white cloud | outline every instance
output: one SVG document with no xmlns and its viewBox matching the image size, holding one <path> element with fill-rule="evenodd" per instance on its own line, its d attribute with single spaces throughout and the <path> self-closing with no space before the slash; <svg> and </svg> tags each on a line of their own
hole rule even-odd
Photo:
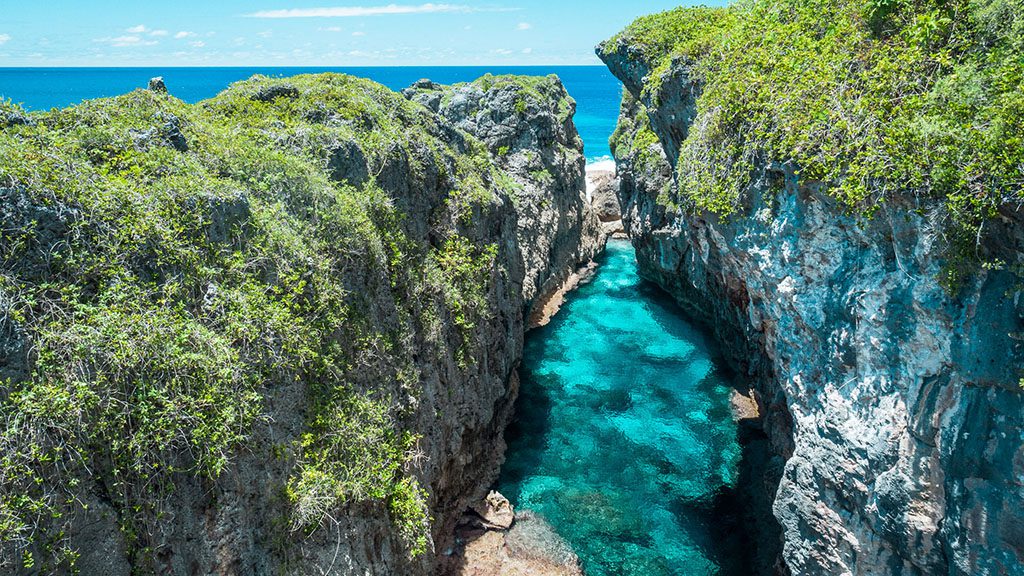
<svg viewBox="0 0 1024 576">
<path fill-rule="evenodd" d="M 510 55 L 514 52 L 513 51 L 508 49 L 497 49 L 493 51 L 499 55 L 505 56 Z"/>
<path fill-rule="evenodd" d="M 273 32 L 268 30 L 269 31 L 263 31 L 256 34 L 262 38 L 269 38 L 273 36 Z"/>
<path fill-rule="evenodd" d="M 136 26 L 125 29 L 127 33 L 134 34 L 139 34 L 147 32 L 147 27 L 141 24 Z"/>
<path fill-rule="evenodd" d="M 331 26 L 329 27 L 322 27 L 318 29 L 319 31 L 332 32 L 342 32 L 343 30 L 341 27 L 337 26 Z"/>
<path fill-rule="evenodd" d="M 524 22 L 522 22 L 517 25 L 516 29 L 521 31 L 528 30 L 532 28 L 531 24 Z"/>
<path fill-rule="evenodd" d="M 366 33 L 361 31 L 355 31 L 357 32 L 353 32 L 352 35 L 354 37 L 361 37 L 366 36 Z"/>
<path fill-rule="evenodd" d="M 201 41 L 194 41 L 189 43 L 190 46 L 194 48 L 202 48 L 206 46 L 205 42 Z"/>
<path fill-rule="evenodd" d="M 168 36 L 169 32 L 166 30 L 153 30 L 149 32 L 149 35 L 155 37 L 161 37 Z"/>
<path fill-rule="evenodd" d="M 112 37 L 107 37 L 96 39 L 93 42 L 107 44 L 113 47 L 131 47 L 150 46 L 158 44 L 158 41 L 152 40 L 145 40 L 141 37 L 137 35 L 124 35 L 126 36 Z"/>
<path fill-rule="evenodd" d="M 195 36 L 197 35 L 193 32 L 185 31 L 180 31 L 173 36 L 177 39 L 182 39 Z"/>
<path fill-rule="evenodd" d="M 521 53 L 524 54 L 529 55 L 527 54 L 532 54 L 533 50 L 532 48 L 526 48 L 522 50 Z"/>
<path fill-rule="evenodd" d="M 11 36 L 7 34 L 0 34 L 0 45 L 2 45 L 8 42 L 11 38 Z"/>
<path fill-rule="evenodd" d="M 261 11 L 245 15 L 254 18 L 326 18 L 355 17 L 402 14 L 443 13 L 461 13 L 491 11 L 510 11 L 509 9 L 491 8 L 477 8 L 463 5 L 426 3 L 419 5 L 404 5 L 390 4 L 383 6 L 364 6 L 269 10 Z"/>
</svg>

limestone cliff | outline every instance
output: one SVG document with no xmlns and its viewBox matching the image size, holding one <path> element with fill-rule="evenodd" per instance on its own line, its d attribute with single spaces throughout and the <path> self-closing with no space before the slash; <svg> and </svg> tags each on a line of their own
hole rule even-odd
<svg viewBox="0 0 1024 576">
<path fill-rule="evenodd" d="M 573 104 L 557 81 L 502 78 L 502 94 L 530 93 L 526 110 L 486 98 L 473 103 L 480 118 L 493 114 L 513 133 L 508 154 L 534 160 L 514 165 L 489 149 L 487 130 L 469 130 L 374 83 L 338 74 L 277 80 L 255 77 L 206 102 L 189 106 L 161 91 L 144 91 L 43 114 L 27 114 L 1 103 L 2 117 L 22 119 L 0 126 L 0 377 L 5 461 L 0 466 L 0 571 L 5 573 L 164 574 L 431 574 L 463 510 L 487 492 L 503 456 L 502 437 L 517 391 L 525 312 L 539 293 L 593 253 L 593 244 L 581 244 L 585 222 L 581 144 L 572 125 Z"/>
<path fill-rule="evenodd" d="M 692 127 L 703 121 L 697 105 L 703 86 L 692 77 L 693 61 L 682 56 L 659 68 L 626 34 L 599 48 L 598 53 L 627 89 L 615 142 L 625 226 L 636 248 L 642 274 L 675 296 L 687 310 L 710 325 L 758 399 L 773 458 L 747 489 L 768 488 L 778 526 L 761 525 L 762 535 L 780 534 L 784 564 L 794 574 L 905 574 L 1006 575 L 1024 573 L 1024 395 L 1019 384 L 1024 366 L 1022 280 L 1015 272 L 1024 261 L 1024 214 L 1009 202 L 988 222 L 978 249 L 1007 265 L 977 270 L 955 295 L 939 284 L 949 254 L 940 241 L 942 200 L 908 196 L 883 205 L 871 218 L 857 217 L 791 164 L 758 160 L 751 183 L 740 194 L 737 211 L 726 218 L 674 201 L 680 197 L 677 158 Z"/>
<path fill-rule="evenodd" d="M 529 304 L 541 303 L 565 282 L 579 264 L 590 261 L 602 247 L 604 240 L 595 211 L 591 210 L 587 201 L 582 142 L 572 121 L 576 106 L 557 76 L 526 79 L 503 76 L 486 76 L 474 82 L 447 86 L 423 80 L 402 92 L 407 98 L 423 104 L 485 143 L 495 160 L 515 181 L 513 201 L 518 208 L 519 241 L 525 270 L 524 297 Z M 551 101 L 559 102 L 558 108 L 552 108 Z"/>
</svg>

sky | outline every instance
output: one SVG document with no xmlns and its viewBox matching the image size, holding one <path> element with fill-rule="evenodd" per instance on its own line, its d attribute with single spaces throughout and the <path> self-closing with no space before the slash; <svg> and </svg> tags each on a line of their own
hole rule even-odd
<svg viewBox="0 0 1024 576">
<path fill-rule="evenodd" d="M 187 0 L 163 1 L 137 0 L 0 0 L 0 67 L 51 66 L 333 66 L 488 65 L 599 65 L 593 49 L 598 42 L 611 36 L 639 16 L 675 7 L 690 0 L 499 0 L 492 2 L 416 2 L 384 1 Z M 725 0 L 707 0 L 692 4 L 723 5 Z"/>
</svg>

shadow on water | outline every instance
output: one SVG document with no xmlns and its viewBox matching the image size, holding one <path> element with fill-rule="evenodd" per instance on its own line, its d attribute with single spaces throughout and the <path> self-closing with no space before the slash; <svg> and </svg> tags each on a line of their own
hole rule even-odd
<svg viewBox="0 0 1024 576">
<path fill-rule="evenodd" d="M 517 407 L 530 407 L 526 409 L 518 409 L 515 417 L 505 434 L 506 442 L 516 446 L 516 459 L 503 467 L 502 473 L 503 481 L 514 483 L 521 482 L 525 476 L 540 468 L 542 464 L 542 457 L 551 425 L 552 402 L 547 388 L 539 385 L 531 379 L 529 383 L 521 382 Z"/>
<path fill-rule="evenodd" d="M 561 313 L 549 325 L 528 334 L 516 418 L 506 435 L 510 450 L 497 487 L 519 508 L 540 513 L 574 547 L 588 575 L 743 576 L 754 574 L 755 541 L 748 531 L 748 514 L 743 488 L 750 481 L 743 439 L 754 432 L 734 420 L 729 401 L 735 382 L 705 331 L 689 321 L 668 295 L 638 277 L 632 250 L 626 243 L 611 244 L 593 281 L 571 294 Z"/>
</svg>

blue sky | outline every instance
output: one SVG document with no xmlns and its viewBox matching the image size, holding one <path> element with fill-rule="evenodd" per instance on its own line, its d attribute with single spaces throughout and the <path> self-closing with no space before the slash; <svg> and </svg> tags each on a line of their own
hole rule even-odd
<svg viewBox="0 0 1024 576">
<path fill-rule="evenodd" d="M 503 0 L 496 2 L 437 2 L 365 1 L 201 0 L 152 1 L 146 0 L 59 0 L 23 1 L 5 0 L 0 21 L 0 66 L 218 66 L 276 65 L 317 66 L 598 64 L 592 46 L 610 36 L 638 16 L 679 6 L 681 0 L 593 0 L 575 2 L 558 0 Z M 713 5 L 726 3 L 712 0 L 698 3 Z"/>
</svg>

